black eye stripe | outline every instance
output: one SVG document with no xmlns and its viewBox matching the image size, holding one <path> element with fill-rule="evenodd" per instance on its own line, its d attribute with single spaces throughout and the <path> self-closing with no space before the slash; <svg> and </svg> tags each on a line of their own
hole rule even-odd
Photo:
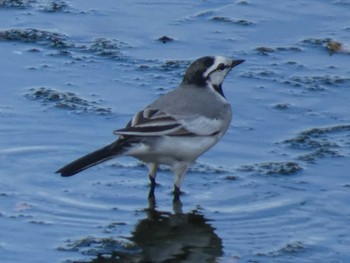
<svg viewBox="0 0 350 263">
<path fill-rule="evenodd" d="M 222 71 L 228 67 L 223 63 L 221 63 L 216 67 L 217 68 L 208 73 L 206 79 L 207 79 L 209 78 L 211 74 L 217 71 Z"/>
<path fill-rule="evenodd" d="M 220 63 L 217 68 L 219 70 L 223 70 L 227 67 L 222 63 Z"/>
</svg>

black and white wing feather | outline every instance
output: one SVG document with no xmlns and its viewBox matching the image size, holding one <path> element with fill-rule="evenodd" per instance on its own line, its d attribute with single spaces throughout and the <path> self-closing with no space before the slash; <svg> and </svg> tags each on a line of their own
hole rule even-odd
<svg viewBox="0 0 350 263">
<path fill-rule="evenodd" d="M 113 131 L 113 133 L 117 135 L 132 136 L 160 136 L 164 135 L 171 136 L 191 136 L 195 135 L 200 136 L 204 136 L 216 134 L 220 131 L 222 120 L 211 119 L 201 116 L 173 116 L 157 109 L 150 108 L 148 107 L 142 111 L 138 112 L 129 122 L 125 128 Z"/>
<path fill-rule="evenodd" d="M 176 119 L 156 109 L 147 108 L 142 111 L 138 112 L 129 122 L 126 127 L 122 129 L 116 130 L 113 133 L 117 135 L 144 136 L 151 136 L 170 135 L 177 132 L 181 130 L 182 126 Z"/>
</svg>

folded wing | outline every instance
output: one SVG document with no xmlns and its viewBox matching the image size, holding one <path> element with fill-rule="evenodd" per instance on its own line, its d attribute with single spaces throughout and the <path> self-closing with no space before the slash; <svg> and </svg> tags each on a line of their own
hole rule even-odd
<svg viewBox="0 0 350 263">
<path fill-rule="evenodd" d="M 125 128 L 113 131 L 115 135 L 137 136 L 160 136 L 164 135 L 171 136 L 206 136 L 215 134 L 220 131 L 221 124 L 221 120 L 211 119 L 201 116 L 173 116 L 157 109 L 147 108 L 142 111 L 138 112 L 129 122 Z"/>
</svg>

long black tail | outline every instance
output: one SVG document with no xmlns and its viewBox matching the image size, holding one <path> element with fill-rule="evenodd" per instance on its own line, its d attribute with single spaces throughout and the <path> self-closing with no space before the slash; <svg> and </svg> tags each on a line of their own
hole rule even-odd
<svg viewBox="0 0 350 263">
<path fill-rule="evenodd" d="M 110 159 L 119 155 L 124 151 L 124 143 L 118 140 L 113 143 L 93 152 L 86 155 L 74 161 L 59 169 L 56 173 L 60 173 L 61 175 L 65 177 L 74 175 L 90 167 Z"/>
</svg>

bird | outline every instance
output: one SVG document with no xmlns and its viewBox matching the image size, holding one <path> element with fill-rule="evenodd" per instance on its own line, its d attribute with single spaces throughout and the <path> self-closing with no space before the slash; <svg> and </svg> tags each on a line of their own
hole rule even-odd
<svg viewBox="0 0 350 263">
<path fill-rule="evenodd" d="M 207 151 L 219 141 L 228 129 L 232 118 L 231 106 L 224 94 L 222 84 L 225 78 L 232 68 L 244 62 L 242 59 L 233 59 L 221 56 L 204 56 L 191 63 L 187 69 L 181 82 L 178 87 L 161 96 L 142 110 L 136 113 L 124 128 L 113 131 L 118 137 L 114 142 L 97 150 L 87 154 L 68 164 L 56 171 L 64 177 L 72 176 L 86 169 L 116 157 L 123 156 L 131 156 L 147 164 L 149 169 L 149 178 L 151 186 L 150 194 L 154 195 L 154 189 L 156 185 L 156 176 L 159 165 L 170 165 L 174 178 L 174 195 L 178 197 L 181 193 L 180 188 L 190 165 L 201 155 Z"/>
</svg>

